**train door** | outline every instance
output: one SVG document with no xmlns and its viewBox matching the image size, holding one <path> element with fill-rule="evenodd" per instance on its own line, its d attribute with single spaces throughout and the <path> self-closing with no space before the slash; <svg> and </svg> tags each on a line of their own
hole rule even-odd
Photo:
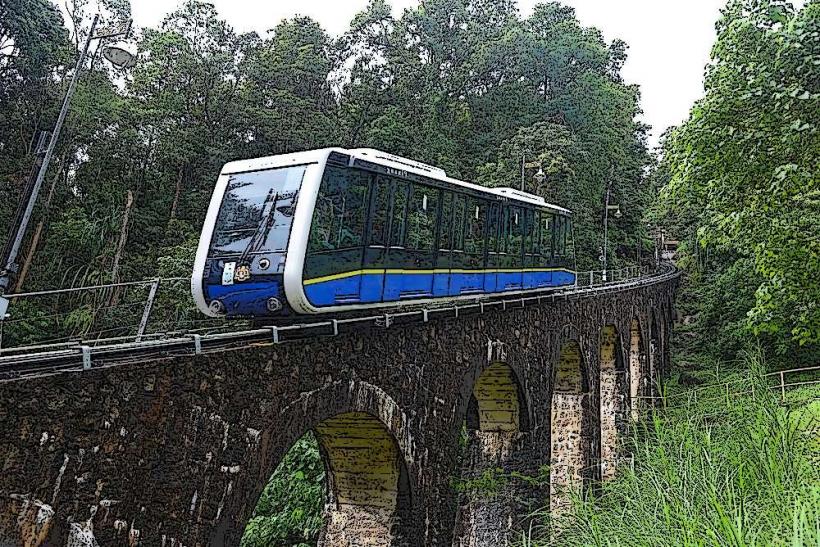
<svg viewBox="0 0 820 547">
<path fill-rule="evenodd" d="M 383 300 L 385 273 L 387 265 L 387 252 L 389 239 L 391 194 L 392 190 L 390 178 L 382 175 L 374 176 L 371 182 L 371 195 L 364 255 L 361 291 L 362 302 L 379 302 Z"/>
<path fill-rule="evenodd" d="M 484 293 L 486 231 L 485 230 L 488 201 L 476 197 L 456 194 L 456 206 L 454 218 L 454 238 L 451 262 L 450 296 Z"/>
<path fill-rule="evenodd" d="M 498 291 L 498 270 L 501 266 L 501 262 L 500 255 L 502 239 L 501 235 L 502 217 L 502 210 L 501 203 L 496 202 L 489 205 L 488 216 L 487 241 L 487 267 L 484 280 L 484 290 L 488 293 L 492 293 Z"/>
<path fill-rule="evenodd" d="M 452 265 L 453 231 L 454 223 L 453 219 L 455 203 L 454 195 L 451 191 L 441 190 L 440 207 L 437 248 L 438 249 L 434 266 L 433 285 L 433 296 L 438 297 L 445 297 L 449 295 L 450 277 L 450 270 Z"/>
<path fill-rule="evenodd" d="M 404 266 L 401 277 L 401 289 L 399 293 L 399 299 L 428 298 L 433 296 L 433 283 L 436 254 L 436 232 L 438 221 L 438 204 L 441 191 L 437 188 L 419 184 L 410 184 L 410 191 L 407 201 L 407 209 L 406 232 L 404 244 L 405 248 L 402 260 Z"/>
<path fill-rule="evenodd" d="M 540 246 L 539 250 L 541 258 L 541 267 L 546 270 L 542 277 L 542 284 L 539 286 L 549 286 L 553 285 L 553 276 L 552 267 L 554 266 L 553 255 L 553 237 L 554 215 L 546 211 L 541 211 L 540 216 L 539 238 L 540 242 Z"/>
<path fill-rule="evenodd" d="M 539 213 L 526 207 L 523 211 L 523 216 L 524 224 L 523 228 L 524 238 L 524 257 L 522 283 L 524 288 L 535 288 L 541 286 L 540 282 L 541 272 L 539 271 L 540 261 L 540 254 L 538 251 L 539 240 L 538 242 L 538 217 Z"/>
<path fill-rule="evenodd" d="M 522 286 L 523 252 L 523 227 L 522 208 L 518 206 L 505 206 L 502 221 L 502 229 L 504 233 L 504 253 L 500 255 L 500 264 L 497 282 L 497 291 L 505 291 L 520 290 Z"/>
<path fill-rule="evenodd" d="M 431 297 L 433 293 L 433 283 L 435 255 L 435 239 L 439 194 L 439 190 L 428 186 L 391 178 L 391 196 L 390 221 L 385 268 L 383 301 L 408 300 Z"/>
<path fill-rule="evenodd" d="M 369 187 L 372 176 L 366 172 L 336 167 L 328 167 L 323 178 L 315 204 L 304 268 L 305 295 L 314 306 L 325 306 L 337 304 L 361 303 L 363 278 L 362 274 L 363 246 Z"/>
</svg>

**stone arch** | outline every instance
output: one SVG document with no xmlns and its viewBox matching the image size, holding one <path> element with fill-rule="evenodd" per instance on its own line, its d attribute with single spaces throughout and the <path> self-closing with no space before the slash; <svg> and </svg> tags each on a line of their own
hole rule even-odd
<svg viewBox="0 0 820 547">
<path fill-rule="evenodd" d="M 470 399 L 467 415 L 467 428 L 485 433 L 516 433 L 529 430 L 527 406 L 515 374 L 510 366 L 502 362 L 495 362 L 488 366 L 482 373 L 476 381 Z"/>
<path fill-rule="evenodd" d="M 484 368 L 472 386 L 465 419 L 466 444 L 461 471 L 462 492 L 454 535 L 453 545 L 460 547 L 507 545 L 517 515 L 523 513 L 517 502 L 531 493 L 523 491 L 529 488 L 509 472 L 522 470 L 533 461 L 525 440 L 530 429 L 529 410 L 516 371 L 506 362 L 494 361 Z M 485 491 L 484 482 L 494 491 Z"/>
<path fill-rule="evenodd" d="M 327 475 L 327 499 L 324 512 L 325 526 L 318 545 L 339 546 L 355 545 L 384 546 L 401 544 L 402 523 L 411 507 L 411 498 L 407 470 L 395 440 L 379 419 L 365 412 L 347 412 L 321 422 L 314 429 L 325 464 Z"/>
<path fill-rule="evenodd" d="M 409 455 L 411 440 L 404 415 L 391 397 L 380 388 L 369 383 L 350 380 L 334 382 L 314 391 L 306 393 L 281 410 L 269 429 L 259 434 L 258 471 L 250 477 L 253 481 L 244 493 L 238 483 L 233 490 L 236 494 L 235 504 L 241 507 L 241 526 L 236 527 L 240 535 L 266 483 L 289 449 L 307 432 L 312 430 L 318 442 L 326 472 L 324 527 L 320 535 L 318 546 L 362 546 L 373 547 L 415 545 L 422 542 L 419 527 L 413 524 L 418 521 L 417 491 L 412 459 Z M 239 538 L 219 531 L 217 537 L 224 537 L 227 544 L 239 544 Z M 221 527 L 231 527 L 231 516 L 227 509 Z"/>
<path fill-rule="evenodd" d="M 600 449 L 600 480 L 609 480 L 614 478 L 617 461 L 618 439 L 618 432 L 622 427 L 624 421 L 626 394 L 624 362 L 620 338 L 617 328 L 610 324 L 603 327 L 600 334 L 599 353 L 600 379 L 600 414 L 599 419 L 600 427 L 599 431 Z"/>
<path fill-rule="evenodd" d="M 572 492 L 581 493 L 584 484 L 591 476 L 590 460 L 591 442 L 590 428 L 591 418 L 588 411 L 589 383 L 587 379 L 580 344 L 575 340 L 569 340 L 561 346 L 558 362 L 555 371 L 551 401 L 550 500 L 550 508 L 554 515 L 566 509 Z"/>
<path fill-rule="evenodd" d="M 651 386 L 647 363 L 647 354 L 639 319 L 635 315 L 630 324 L 629 348 L 630 416 L 632 421 L 637 421 L 640 416 L 640 412 L 651 393 Z"/>
</svg>

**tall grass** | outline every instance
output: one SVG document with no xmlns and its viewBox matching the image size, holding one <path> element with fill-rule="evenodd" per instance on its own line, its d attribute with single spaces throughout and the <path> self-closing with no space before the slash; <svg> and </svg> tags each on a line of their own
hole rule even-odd
<svg viewBox="0 0 820 547">
<path fill-rule="evenodd" d="M 723 546 L 820 545 L 820 475 L 817 468 L 816 422 L 817 414 L 804 414 L 810 407 L 790 410 L 782 407 L 766 387 L 761 373 L 756 373 L 752 382 L 754 394 L 656 412 L 636 427 L 623 448 L 634 456 L 634 464 L 621 466 L 619 477 L 603 486 L 594 497 L 574 500 L 573 511 L 550 523 L 548 515 L 542 515 L 543 526 L 524 539 L 526 545 L 687 546 L 719 545 Z M 759 355 L 751 355 L 749 365 L 756 371 L 763 370 Z"/>
</svg>

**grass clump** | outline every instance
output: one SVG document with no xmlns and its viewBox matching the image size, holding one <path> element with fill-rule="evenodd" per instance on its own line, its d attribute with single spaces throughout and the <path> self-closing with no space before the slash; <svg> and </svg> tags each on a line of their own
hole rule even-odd
<svg viewBox="0 0 820 547">
<path fill-rule="evenodd" d="M 634 429 L 623 450 L 635 459 L 621 467 L 619 477 L 601 486 L 595 497 L 574 500 L 573 511 L 551 522 L 544 514 L 544 526 L 524 539 L 526 545 L 687 546 L 723 545 L 727 546 L 820 545 L 820 476 L 817 465 L 817 409 L 814 404 L 788 408 L 782 405 L 776 395 L 768 389 L 759 371 L 749 385 L 751 393 L 732 397 L 728 400 L 703 402 L 655 412 Z M 763 370 L 758 357 L 752 357 L 750 365 L 754 371 Z"/>
</svg>

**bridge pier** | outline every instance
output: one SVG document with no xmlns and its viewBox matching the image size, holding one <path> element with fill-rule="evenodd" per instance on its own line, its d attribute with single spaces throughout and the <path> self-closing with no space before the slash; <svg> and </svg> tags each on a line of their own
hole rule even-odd
<svg viewBox="0 0 820 547">
<path fill-rule="evenodd" d="M 136 356 L 129 362 L 96 362 L 91 370 L 0 381 L 0 545 L 157 545 L 174 546 L 237 545 L 265 485 L 290 447 L 309 430 L 316 433 L 328 470 L 324 545 L 500 545 L 527 526 L 526 514 L 547 504 L 560 513 L 568 505 L 564 494 L 606 474 L 597 462 L 614 459 L 612 431 L 618 429 L 617 396 L 634 390 L 633 317 L 655 342 L 647 373 L 665 370 L 669 327 L 661 308 L 671 309 L 675 279 L 631 289 L 516 308 L 488 310 L 404 326 L 397 325 L 275 345 L 251 345 L 208 355 L 158 356 L 150 361 Z M 614 384 L 611 379 L 611 356 L 602 329 L 608 325 L 630 337 L 629 380 L 618 381 L 617 341 Z M 549 480 L 540 472 L 552 463 Z"/>
<path fill-rule="evenodd" d="M 646 404 L 646 399 L 651 393 L 650 375 L 648 371 L 648 366 L 644 338 L 641 333 L 641 327 L 637 318 L 633 318 L 630 324 L 629 366 L 630 394 L 630 420 L 635 423 L 639 418 L 642 410 Z"/>
<path fill-rule="evenodd" d="M 560 355 L 555 375 L 551 406 L 550 496 L 550 511 L 554 516 L 565 512 L 571 503 L 571 497 L 582 495 L 584 486 L 590 479 L 593 471 L 592 434 L 593 425 L 590 414 L 590 381 L 585 369 L 580 345 L 576 339 L 570 339 L 561 346 Z"/>
<path fill-rule="evenodd" d="M 460 499 L 453 544 L 459 547 L 479 547 L 506 544 L 508 537 L 519 525 L 523 515 L 527 514 L 527 500 L 540 499 L 539 488 L 526 481 L 527 477 L 537 478 L 539 455 L 533 440 L 530 423 L 530 413 L 527 394 L 522 390 L 516 371 L 507 363 L 496 360 L 480 373 L 470 396 L 465 423 L 465 443 L 461 473 L 458 482 Z M 489 342 L 489 352 L 493 359 L 504 359 L 506 355 L 503 344 Z"/>
</svg>

